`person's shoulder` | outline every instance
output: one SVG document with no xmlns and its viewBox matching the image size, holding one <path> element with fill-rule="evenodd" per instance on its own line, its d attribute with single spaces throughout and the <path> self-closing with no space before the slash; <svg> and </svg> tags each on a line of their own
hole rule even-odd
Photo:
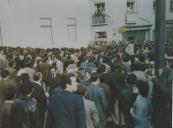
<svg viewBox="0 0 173 128">
<path fill-rule="evenodd" d="M 83 100 L 82 96 L 78 95 L 79 94 L 72 93 L 73 97 L 77 98 L 75 99 L 80 99 L 81 100 L 82 99 Z"/>
<path fill-rule="evenodd" d="M 92 101 L 88 99 L 83 98 L 85 99 L 84 100 L 85 104 L 92 105 L 92 106 L 96 104 Z"/>
</svg>

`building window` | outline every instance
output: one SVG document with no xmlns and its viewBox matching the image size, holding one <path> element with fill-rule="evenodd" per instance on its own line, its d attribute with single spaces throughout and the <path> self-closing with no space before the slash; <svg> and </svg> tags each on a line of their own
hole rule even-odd
<svg viewBox="0 0 173 128">
<path fill-rule="evenodd" d="M 99 3 L 95 3 L 95 12 L 93 16 L 92 17 L 92 24 L 95 25 L 107 25 L 108 23 L 108 16 L 105 12 L 105 3 L 103 2 L 97 2 Z"/>
<path fill-rule="evenodd" d="M 108 23 L 108 15 L 104 14 L 99 14 L 101 15 L 93 15 L 93 23 L 91 24 L 96 25 L 107 25 Z"/>
<path fill-rule="evenodd" d="M 127 13 L 135 13 L 135 1 L 127 1 Z"/>
<path fill-rule="evenodd" d="M 106 39 L 107 37 L 107 32 L 103 31 L 99 32 L 96 32 L 97 38 L 100 39 Z"/>
<path fill-rule="evenodd" d="M 103 2 L 99 3 L 95 3 L 95 11 L 96 9 L 95 14 L 95 15 L 104 14 L 105 14 L 105 3 Z"/>
<path fill-rule="evenodd" d="M 173 12 L 173 0 L 170 0 L 170 12 Z"/>
</svg>

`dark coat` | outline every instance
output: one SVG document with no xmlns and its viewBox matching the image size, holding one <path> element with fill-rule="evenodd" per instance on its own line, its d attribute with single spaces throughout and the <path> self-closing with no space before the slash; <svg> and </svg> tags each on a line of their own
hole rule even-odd
<svg viewBox="0 0 173 128">
<path fill-rule="evenodd" d="M 10 118 L 10 116 L 7 109 L 6 109 L 4 105 L 0 103 L 0 128 L 10 128 L 9 122 Z"/>
<path fill-rule="evenodd" d="M 33 83 L 34 87 L 34 91 L 32 95 L 33 98 L 36 99 L 38 106 L 38 116 L 39 114 L 38 118 L 39 116 L 38 123 L 39 123 L 37 127 L 38 128 L 43 128 L 44 121 L 45 117 L 45 113 L 47 108 L 47 98 L 44 91 L 42 86 L 34 82 Z"/>
<path fill-rule="evenodd" d="M 3 91 L 6 87 L 11 86 L 15 86 L 15 83 L 13 81 L 9 80 L 2 80 L 4 79 L 0 80 L 0 102 L 4 101 Z"/>
<path fill-rule="evenodd" d="M 130 112 L 130 108 L 132 107 L 135 100 L 135 97 L 133 93 L 132 87 L 128 86 L 126 87 L 128 88 L 126 88 L 120 92 L 118 100 L 119 102 L 119 106 L 118 106 L 120 111 L 123 113 L 125 122 L 127 126 L 127 128 L 132 128 L 134 127 L 132 115 L 131 117 Z"/>
<path fill-rule="evenodd" d="M 37 105 L 36 101 L 31 98 L 32 97 L 23 96 L 19 98 L 15 100 L 16 101 L 12 104 L 11 113 L 11 119 L 10 123 L 12 127 L 13 128 L 37 128 L 36 123 L 37 120 L 36 115 Z"/>
<path fill-rule="evenodd" d="M 68 91 L 63 90 L 56 94 L 51 97 L 50 100 L 48 114 L 47 121 L 46 126 L 47 124 L 47 128 L 86 128 L 86 124 L 85 115 L 84 105 L 82 97 L 79 96 Z"/>
<path fill-rule="evenodd" d="M 49 88 L 50 86 L 49 90 L 49 94 L 52 95 L 54 89 L 60 86 L 59 77 L 60 79 L 60 74 L 57 73 L 55 77 L 56 78 L 52 78 L 52 75 L 50 74 L 49 73 L 47 81 L 48 83 Z"/>
</svg>

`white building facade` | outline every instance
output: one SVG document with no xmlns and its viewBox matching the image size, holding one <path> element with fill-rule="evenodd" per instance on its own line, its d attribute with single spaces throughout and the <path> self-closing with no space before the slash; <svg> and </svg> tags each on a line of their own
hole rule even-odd
<svg viewBox="0 0 173 128">
<path fill-rule="evenodd" d="M 150 40 L 154 40 L 155 36 L 155 0 L 91 0 L 93 9 L 91 10 L 92 24 L 92 40 L 105 40 L 109 42 L 109 41 L 116 40 L 135 40 L 139 41 Z M 173 27 L 173 13 L 172 9 L 173 4 L 172 0 L 166 0 L 166 17 L 167 40 L 172 40 L 173 34 L 172 35 L 173 30 L 172 25 Z"/>
<path fill-rule="evenodd" d="M 140 41 L 147 40 L 154 40 L 155 30 L 155 0 L 62 0 L 21 0 L 0 0 L 0 41 L 1 45 L 17 47 L 17 46 L 26 47 L 40 47 L 44 48 L 61 47 L 76 47 L 87 46 L 88 43 L 94 41 L 103 41 L 132 40 L 136 40 Z M 173 40 L 173 0 L 166 0 L 166 18 L 167 40 Z"/>
<path fill-rule="evenodd" d="M 77 47 L 86 46 L 90 40 L 90 36 L 89 5 L 89 0 L 72 0 L 69 2 L 71 0 L 12 0 L 0 0 L 0 37 L 1 45 L 8 46 L 35 47 L 49 48 L 54 47 Z"/>
</svg>

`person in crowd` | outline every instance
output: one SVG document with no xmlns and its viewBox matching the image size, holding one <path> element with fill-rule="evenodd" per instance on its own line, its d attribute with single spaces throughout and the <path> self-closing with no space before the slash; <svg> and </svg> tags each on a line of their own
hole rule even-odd
<svg viewBox="0 0 173 128">
<path fill-rule="evenodd" d="M 95 73 L 92 73 L 90 78 L 92 82 L 91 83 L 89 86 L 86 86 L 87 92 L 87 98 L 90 100 L 94 101 L 96 105 L 97 110 L 99 117 L 99 126 L 97 127 L 101 128 L 105 128 L 106 112 L 106 106 L 107 104 L 105 95 L 104 90 L 100 87 L 99 86 L 99 78 L 98 73 L 94 72 Z"/>
<path fill-rule="evenodd" d="M 13 102 L 15 98 L 16 90 L 15 86 L 10 86 L 6 87 L 3 91 L 4 99 L 5 99 L 4 103 L 0 103 L 0 128 L 11 128 L 10 123 L 11 107 Z"/>
<path fill-rule="evenodd" d="M 76 79 L 74 76 L 74 75 L 69 76 L 68 74 L 62 74 L 60 77 L 60 85 L 63 90 L 56 94 L 51 96 L 50 98 L 48 112 L 46 127 L 49 128 L 87 128 L 86 124 L 85 113 L 83 98 L 82 97 L 78 95 L 73 93 L 74 92 L 77 90 L 77 84 Z"/>
<path fill-rule="evenodd" d="M 78 70 L 78 68 L 75 62 L 73 62 L 75 61 L 71 59 L 70 61 L 69 59 L 69 63 L 66 68 L 66 72 L 69 73 L 76 73 Z"/>
<path fill-rule="evenodd" d="M 36 99 L 38 108 L 38 117 L 39 117 L 37 125 L 38 127 L 36 128 L 43 128 L 45 118 L 45 114 L 47 107 L 47 98 L 45 90 L 44 92 L 45 85 L 42 80 L 42 74 L 40 72 L 36 72 L 34 75 L 34 76 L 33 80 L 34 78 L 33 84 L 34 90 L 32 94 L 32 98 Z"/>
<path fill-rule="evenodd" d="M 103 64 L 99 64 L 97 68 L 97 73 L 102 74 L 100 73 L 105 73 L 106 71 L 106 66 Z"/>
<path fill-rule="evenodd" d="M 13 82 L 17 84 L 16 71 L 16 65 L 15 61 L 9 61 L 9 67 L 7 69 L 9 72 L 9 79 L 13 81 L 15 81 Z"/>
<path fill-rule="evenodd" d="M 122 55 L 122 59 L 123 63 L 122 61 L 123 65 L 124 69 L 125 69 L 125 73 L 130 73 L 131 71 L 131 64 L 130 55 L 127 53 L 126 53 Z"/>
<path fill-rule="evenodd" d="M 64 67 L 64 63 L 63 65 L 62 58 L 59 56 L 57 56 L 56 61 L 56 65 L 59 70 L 60 73 L 63 73 Z"/>
<path fill-rule="evenodd" d="M 81 83 L 82 83 L 86 86 L 90 85 L 92 81 L 91 82 L 90 76 L 91 72 L 90 71 L 80 70 L 83 72 L 83 76 L 84 76 L 82 80 L 81 79 Z"/>
<path fill-rule="evenodd" d="M 151 105 L 151 101 L 149 97 L 148 98 L 149 87 L 146 81 L 138 81 L 137 80 L 135 88 L 134 86 L 133 89 L 133 93 L 137 94 L 137 97 L 132 108 L 131 107 L 130 113 L 133 119 L 134 123 L 134 128 L 150 128 L 151 124 L 150 119 L 152 106 Z"/>
<path fill-rule="evenodd" d="M 10 121 L 11 127 L 16 128 L 37 128 L 37 110 L 37 104 L 36 100 L 32 99 L 32 97 L 31 96 L 34 90 L 34 88 L 32 82 L 28 81 L 21 83 L 20 90 L 21 96 L 16 99 L 12 105 L 11 110 L 11 119 Z"/>
<path fill-rule="evenodd" d="M 105 65 L 106 69 L 105 68 L 105 73 L 107 73 L 111 71 L 110 65 L 108 65 L 108 59 L 104 56 L 102 59 L 102 64 Z"/>
<path fill-rule="evenodd" d="M 33 62 L 32 64 L 32 60 L 28 59 L 27 58 L 24 62 L 24 68 L 22 68 L 17 72 L 17 76 L 19 76 L 20 77 L 22 73 L 28 73 L 29 74 L 29 78 L 32 82 L 33 80 L 33 76 L 35 72 L 36 71 L 32 68 Z"/>
<path fill-rule="evenodd" d="M 56 87 L 60 86 L 60 81 L 59 83 L 60 75 L 56 66 L 54 65 L 53 64 L 50 68 L 50 71 L 48 75 L 48 80 L 47 78 L 48 82 L 49 90 L 49 94 L 52 95 L 53 91 Z"/>
<path fill-rule="evenodd" d="M 94 102 L 85 98 L 86 92 L 87 94 L 86 89 L 83 84 L 79 83 L 81 84 L 78 84 L 76 93 L 82 96 L 84 101 L 85 112 L 86 120 L 87 128 L 98 128 L 98 122 L 99 122 L 97 110 Z"/>
<path fill-rule="evenodd" d="M 41 59 L 40 59 L 38 64 L 37 65 L 37 70 L 42 73 L 43 77 L 43 81 L 47 84 L 48 84 L 48 79 L 47 81 L 48 77 L 49 70 L 51 66 L 48 62 L 47 64 L 46 57 L 45 57 Z"/>
<path fill-rule="evenodd" d="M 172 95 L 173 77 L 173 62 L 171 61 L 169 61 L 161 74 L 160 77 L 157 77 L 152 80 L 153 84 L 153 96 L 152 100 L 153 110 L 152 116 L 153 122 L 153 128 L 160 128 L 164 127 L 167 128 L 171 128 L 172 126 Z"/>
<path fill-rule="evenodd" d="M 80 68 L 90 72 L 96 71 L 96 64 L 94 63 L 95 57 L 93 56 L 88 56 L 88 58 L 85 62 L 81 63 L 81 64 Z"/>
<path fill-rule="evenodd" d="M 106 83 L 106 75 L 108 74 L 104 73 L 103 73 L 99 75 L 99 86 L 103 89 L 105 94 L 107 104 L 106 102 L 106 115 L 105 113 L 106 119 L 106 125 L 108 120 L 109 121 L 110 121 L 111 115 L 111 93 L 110 88 Z"/>
<path fill-rule="evenodd" d="M 0 102 L 4 102 L 3 90 L 7 87 L 10 86 L 15 86 L 15 83 L 13 81 L 9 80 L 9 71 L 7 70 L 2 70 L 1 73 L 2 80 L 1 78 L 0 83 Z"/>
<path fill-rule="evenodd" d="M 125 122 L 126 127 L 129 128 L 134 128 L 133 120 L 131 115 L 130 114 L 130 108 L 132 107 L 135 100 L 135 97 L 133 93 L 133 86 L 135 86 L 137 78 L 136 75 L 132 74 L 128 74 L 126 80 L 126 86 L 120 93 L 118 97 L 119 105 L 118 104 L 119 109 L 123 114 Z"/>
</svg>

